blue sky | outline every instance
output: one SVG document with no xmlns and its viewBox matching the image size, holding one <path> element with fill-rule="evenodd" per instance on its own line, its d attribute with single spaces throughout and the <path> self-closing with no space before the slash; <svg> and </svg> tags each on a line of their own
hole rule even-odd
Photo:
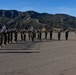
<svg viewBox="0 0 76 75">
<path fill-rule="evenodd" d="M 60 13 L 66 14 L 73 15 L 71 16 L 76 16 L 76 0 L 0 0 L 0 9 L 5 9 L 3 10 L 7 9 L 5 10 L 11 10 L 11 9 L 13 10 L 24 11 L 32 10 L 42 13 L 46 12 L 45 13 L 55 14 L 58 13 L 62 14 Z"/>
</svg>

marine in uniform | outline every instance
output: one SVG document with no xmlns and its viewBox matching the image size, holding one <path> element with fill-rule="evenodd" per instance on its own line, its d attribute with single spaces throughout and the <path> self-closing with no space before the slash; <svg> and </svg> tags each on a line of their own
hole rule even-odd
<svg viewBox="0 0 76 75">
<path fill-rule="evenodd" d="M 0 30 L 0 45 L 2 48 L 3 38 L 3 33 L 1 28 Z"/>
<path fill-rule="evenodd" d="M 11 29 L 10 32 L 10 42 L 13 43 L 12 40 L 13 42 L 13 29 Z"/>
<path fill-rule="evenodd" d="M 67 29 L 65 32 L 65 39 L 68 40 L 68 35 L 69 31 Z"/>
<path fill-rule="evenodd" d="M 48 33 L 46 29 L 45 31 L 45 38 L 47 41 L 47 33 Z"/>
<path fill-rule="evenodd" d="M 26 38 L 26 30 L 24 28 L 22 32 L 23 32 L 23 39 L 25 42 Z"/>
<path fill-rule="evenodd" d="M 28 30 L 28 37 L 30 41 L 31 36 L 31 32 L 32 31 Z"/>
<path fill-rule="evenodd" d="M 7 42 L 7 29 L 3 31 L 4 41 L 4 45 L 8 45 L 6 44 Z"/>
<path fill-rule="evenodd" d="M 51 28 L 49 32 L 50 32 L 50 40 L 52 40 L 52 36 L 53 30 Z"/>
<path fill-rule="evenodd" d="M 36 38 L 39 39 L 41 42 L 42 34 L 41 36 L 42 33 L 40 29 L 38 29 L 37 34 L 38 37 Z"/>
<path fill-rule="evenodd" d="M 16 44 L 17 42 L 17 33 L 18 33 L 17 29 L 14 29 L 14 37 Z"/>
<path fill-rule="evenodd" d="M 59 32 L 58 30 L 58 40 L 60 40 L 61 34 L 60 30 Z"/>
</svg>

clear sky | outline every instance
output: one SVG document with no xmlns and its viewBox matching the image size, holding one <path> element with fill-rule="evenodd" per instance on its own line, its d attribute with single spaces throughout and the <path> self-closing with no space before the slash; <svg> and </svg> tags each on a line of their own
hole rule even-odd
<svg viewBox="0 0 76 75">
<path fill-rule="evenodd" d="M 73 15 L 71 16 L 76 16 L 76 0 L 0 0 L 0 9 L 2 9 L 6 10 L 4 9 L 8 10 L 13 9 L 11 10 L 25 11 L 32 10 L 42 13 L 46 12 L 45 13 L 55 14 L 58 13 L 62 14 L 60 13 L 66 14 Z"/>
</svg>

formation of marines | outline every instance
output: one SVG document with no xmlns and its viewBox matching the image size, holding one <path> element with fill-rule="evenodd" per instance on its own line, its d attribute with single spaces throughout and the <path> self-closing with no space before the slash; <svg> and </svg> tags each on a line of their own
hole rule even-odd
<svg viewBox="0 0 76 75">
<path fill-rule="evenodd" d="M 17 43 L 17 33 L 18 33 L 17 29 L 11 29 L 13 28 L 9 29 L 2 29 L 4 28 L 0 29 L 0 45 L 2 48 L 2 44 L 6 45 L 6 47 L 8 43 L 9 44 L 15 42 Z"/>
<path fill-rule="evenodd" d="M 32 26 L 31 28 L 27 30 L 23 29 L 20 31 L 21 35 L 21 40 L 26 41 L 23 39 L 26 39 L 26 33 L 28 33 L 28 37 L 30 41 L 30 38 L 33 42 L 36 38 L 37 39 L 41 41 L 42 37 L 42 33 L 45 33 L 45 37 L 44 37 L 47 41 L 47 36 L 49 31 L 50 38 L 49 36 L 50 40 L 52 40 L 53 32 L 59 33 L 58 34 L 58 40 L 61 40 L 61 32 L 64 32 L 63 29 L 51 29 L 47 30 L 45 27 L 44 30 L 40 29 L 34 29 Z M 72 30 L 68 30 L 68 28 L 65 32 L 65 39 L 68 40 L 68 33 Z"/>
<path fill-rule="evenodd" d="M 46 28 L 42 29 L 36 29 L 32 27 L 28 29 L 23 28 L 25 29 L 23 29 L 19 30 L 15 28 L 14 29 L 10 28 L 8 29 L 4 28 L 0 29 L 0 45 L 2 48 L 2 44 L 6 45 L 14 42 L 17 43 L 18 38 L 17 40 L 18 34 L 19 31 L 21 34 L 21 39 L 22 41 L 26 41 L 26 33 L 28 33 L 28 39 L 34 41 L 36 39 L 40 40 L 41 42 L 42 38 L 42 33 L 44 32 L 45 33 L 45 37 L 44 37 L 47 41 L 47 36 L 49 31 L 50 38 L 49 36 L 50 40 L 52 40 L 53 32 L 57 32 L 58 34 L 58 40 L 61 40 L 61 32 L 63 32 L 63 30 L 61 29 L 51 29 L 47 30 Z M 67 29 L 65 32 L 65 39 L 68 40 L 68 35 L 69 31 L 72 31 Z"/>
</svg>

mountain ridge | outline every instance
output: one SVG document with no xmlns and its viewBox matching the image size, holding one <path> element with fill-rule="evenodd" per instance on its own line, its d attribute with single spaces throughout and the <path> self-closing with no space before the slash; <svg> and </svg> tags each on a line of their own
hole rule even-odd
<svg viewBox="0 0 76 75">
<path fill-rule="evenodd" d="M 13 27 L 20 28 L 24 28 L 24 27 L 28 28 L 32 26 L 36 28 L 40 28 L 44 27 L 49 28 L 58 27 L 56 28 L 61 28 L 65 29 L 69 27 L 74 28 L 76 28 L 76 17 L 66 14 L 53 14 L 45 13 L 41 13 L 34 11 L 27 11 L 23 12 L 15 10 L 0 10 L 0 28 L 4 25 L 6 25 L 7 28 L 15 28 Z"/>
</svg>

